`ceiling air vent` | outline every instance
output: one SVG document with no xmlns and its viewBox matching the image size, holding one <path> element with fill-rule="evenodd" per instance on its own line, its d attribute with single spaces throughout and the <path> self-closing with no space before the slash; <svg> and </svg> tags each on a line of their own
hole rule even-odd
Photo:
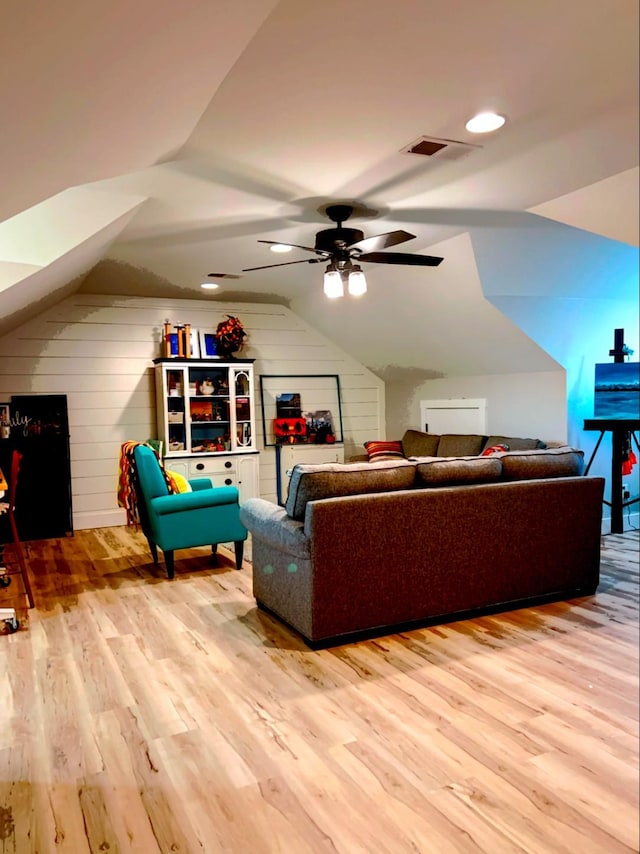
<svg viewBox="0 0 640 854">
<path fill-rule="evenodd" d="M 443 139 L 426 136 L 422 136 L 403 149 L 401 149 L 401 153 L 405 153 L 414 154 L 427 157 L 433 160 L 448 161 L 456 161 L 462 159 L 470 154 L 474 150 L 482 148 L 482 146 L 448 139 Z"/>
</svg>

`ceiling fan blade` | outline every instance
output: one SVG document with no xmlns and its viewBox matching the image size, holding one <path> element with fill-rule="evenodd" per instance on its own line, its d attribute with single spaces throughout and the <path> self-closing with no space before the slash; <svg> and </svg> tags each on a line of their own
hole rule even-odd
<svg viewBox="0 0 640 854">
<path fill-rule="evenodd" d="M 395 221 L 424 225 L 453 226 L 461 228 L 488 227 L 515 228 L 530 225 L 541 218 L 536 215 L 525 211 L 485 208 L 481 209 L 471 208 L 399 208 L 392 209 L 389 215 L 393 217 Z"/>
<path fill-rule="evenodd" d="M 259 240 L 256 242 L 263 243 L 273 245 L 290 246 L 294 248 L 298 248 L 307 251 L 313 252 L 316 254 L 320 255 L 324 258 L 330 257 L 330 253 L 324 250 L 320 250 L 313 248 L 296 244 L 284 243 L 280 241 Z"/>
<path fill-rule="evenodd" d="M 414 255 L 407 253 L 395 253 L 373 252 L 360 255 L 358 260 L 368 262 L 397 265 L 424 266 L 438 266 L 444 259 L 436 256 L 418 255 Z"/>
<path fill-rule="evenodd" d="M 250 268 L 243 268 L 242 272 L 252 271 L 265 269 L 282 266 L 286 266 L 296 264 L 306 263 L 311 264 L 326 262 L 326 258 L 315 258 L 313 259 L 304 259 L 296 261 L 279 263 L 278 264 L 264 265 L 256 267 Z"/>
<path fill-rule="evenodd" d="M 369 252 L 387 248 L 407 241 L 415 238 L 415 235 L 409 233 L 403 230 L 397 230 L 391 232 L 366 238 L 348 246 L 349 250 L 355 249 L 361 252 Z"/>
</svg>

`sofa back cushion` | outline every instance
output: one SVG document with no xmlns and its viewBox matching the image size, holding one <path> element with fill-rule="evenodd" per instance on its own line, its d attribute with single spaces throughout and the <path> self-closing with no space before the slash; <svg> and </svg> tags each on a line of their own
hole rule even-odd
<svg viewBox="0 0 640 854">
<path fill-rule="evenodd" d="M 402 446 L 405 458 L 414 457 L 433 456 L 437 455 L 437 451 L 440 438 L 440 434 L 433 434 L 411 429 L 405 431 L 402 440 Z"/>
<path fill-rule="evenodd" d="M 534 450 L 512 451 L 501 453 L 487 459 L 499 458 L 502 463 L 502 480 L 514 481 L 529 479 L 581 476 L 584 469 L 584 452 L 568 446 L 557 448 L 551 448 Z"/>
<path fill-rule="evenodd" d="M 483 451 L 495 445 L 503 444 L 507 445 L 509 451 L 531 450 L 538 449 L 543 449 L 547 447 L 542 440 L 530 438 L 523 438 L 500 436 L 489 436 L 486 441 L 483 447 Z"/>
<path fill-rule="evenodd" d="M 466 456 L 468 457 L 450 458 L 431 457 L 416 460 L 417 483 L 422 486 L 433 487 L 470 484 L 475 483 L 485 483 L 500 480 L 502 472 L 502 461 L 495 456 L 491 457 Z"/>
<path fill-rule="evenodd" d="M 487 436 L 472 434 L 443 434 L 440 438 L 437 451 L 437 456 L 442 457 L 454 457 L 480 455 L 486 441 Z"/>
<path fill-rule="evenodd" d="M 415 481 L 415 465 L 405 460 L 387 460 L 382 462 L 345 464 L 328 463 L 322 464 L 297 464 L 294 468 L 290 479 L 289 488 L 285 509 L 288 516 L 299 521 L 304 521 L 307 502 L 328 498 L 378 492 L 394 491 L 413 488 Z"/>
</svg>

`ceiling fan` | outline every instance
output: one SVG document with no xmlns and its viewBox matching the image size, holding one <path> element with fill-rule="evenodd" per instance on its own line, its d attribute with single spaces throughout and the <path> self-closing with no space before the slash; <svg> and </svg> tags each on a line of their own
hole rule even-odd
<svg viewBox="0 0 640 854">
<path fill-rule="evenodd" d="M 352 215 L 354 209 L 352 205 L 336 204 L 325 207 L 325 213 L 337 227 L 321 230 L 316 234 L 314 247 L 263 240 L 257 241 L 269 245 L 295 248 L 314 253 L 318 257 L 249 268 L 244 268 L 244 272 L 303 263 L 327 263 L 324 279 L 324 292 L 329 297 L 338 297 L 344 294 L 345 282 L 351 295 L 360 295 L 366 292 L 366 280 L 358 261 L 397 265 L 426 266 L 438 266 L 444 258 L 433 256 L 393 252 L 389 253 L 379 251 L 414 239 L 415 235 L 399 230 L 366 238 L 360 229 L 342 227 L 344 222 Z"/>
</svg>

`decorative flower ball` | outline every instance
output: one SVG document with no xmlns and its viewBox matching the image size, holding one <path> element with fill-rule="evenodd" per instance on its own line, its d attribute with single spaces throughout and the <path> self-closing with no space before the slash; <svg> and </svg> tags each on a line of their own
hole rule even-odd
<svg viewBox="0 0 640 854">
<path fill-rule="evenodd" d="M 239 351 L 244 344 L 246 333 L 242 324 L 238 318 L 227 314 L 227 320 L 220 322 L 216 329 L 215 336 L 216 347 L 217 351 L 223 354 L 230 354 Z"/>
</svg>

